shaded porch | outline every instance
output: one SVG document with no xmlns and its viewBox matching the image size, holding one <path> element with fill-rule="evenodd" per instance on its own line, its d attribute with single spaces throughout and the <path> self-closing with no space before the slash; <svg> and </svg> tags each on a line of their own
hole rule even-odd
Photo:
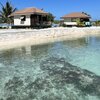
<svg viewBox="0 0 100 100">
<path fill-rule="evenodd" d="M 91 20 L 88 18 L 71 18 L 71 22 L 77 22 L 78 19 L 80 22 L 89 22 Z"/>
<path fill-rule="evenodd" d="M 48 15 L 40 15 L 35 14 L 31 15 L 31 27 L 46 27 L 51 26 L 51 22 L 49 21 L 48 20 Z"/>
</svg>

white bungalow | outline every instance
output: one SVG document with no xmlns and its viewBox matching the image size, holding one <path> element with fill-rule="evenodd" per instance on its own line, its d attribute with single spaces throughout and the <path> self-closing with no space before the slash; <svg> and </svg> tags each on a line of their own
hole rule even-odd
<svg viewBox="0 0 100 100">
<path fill-rule="evenodd" d="M 42 26 L 46 26 L 50 25 L 50 24 L 47 19 L 47 17 L 49 13 L 43 11 L 43 10 L 36 8 L 26 8 L 26 9 L 15 11 L 17 12 L 12 13 L 9 17 L 13 17 L 14 19 L 14 26 L 19 27 L 29 27 Z"/>
<path fill-rule="evenodd" d="M 90 21 L 90 17 L 91 19 L 90 15 L 86 14 L 88 13 L 80 12 L 74 12 L 76 13 L 71 13 L 63 16 L 63 17 L 60 18 L 63 19 L 63 23 L 67 26 L 77 26 L 77 19 L 81 21 L 79 22 L 87 22 L 84 24 L 91 24 L 89 23 Z"/>
</svg>

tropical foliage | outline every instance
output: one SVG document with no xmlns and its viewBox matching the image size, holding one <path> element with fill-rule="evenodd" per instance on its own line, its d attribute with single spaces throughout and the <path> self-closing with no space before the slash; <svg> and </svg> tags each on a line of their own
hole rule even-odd
<svg viewBox="0 0 100 100">
<path fill-rule="evenodd" d="M 52 23 L 56 24 L 60 24 L 60 20 L 54 20 L 54 22 Z"/>
<path fill-rule="evenodd" d="M 78 26 L 80 27 L 84 27 L 85 25 L 85 23 L 80 21 L 80 19 L 77 19 L 76 21 Z"/>
<path fill-rule="evenodd" d="M 97 20 L 93 22 L 93 25 L 96 26 L 100 26 L 100 20 Z"/>
<path fill-rule="evenodd" d="M 54 17 L 50 12 L 47 17 L 47 20 L 53 22 L 54 21 Z"/>
<path fill-rule="evenodd" d="M 1 6 L 0 15 L 0 19 L 2 23 L 9 23 L 7 24 L 12 23 L 13 19 L 8 16 L 15 11 L 16 11 L 16 8 L 13 8 L 13 7 L 9 1 L 8 0 L 4 6 L 1 2 L 0 4 Z"/>
</svg>

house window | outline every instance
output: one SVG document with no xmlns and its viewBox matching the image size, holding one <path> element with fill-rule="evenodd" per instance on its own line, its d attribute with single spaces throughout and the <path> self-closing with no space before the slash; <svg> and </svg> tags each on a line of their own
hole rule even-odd
<svg viewBox="0 0 100 100">
<path fill-rule="evenodd" d="M 27 16 L 23 15 L 20 17 L 21 23 L 22 24 L 24 24 L 24 21 L 26 21 L 26 17 Z"/>
<path fill-rule="evenodd" d="M 23 15 L 20 17 L 21 21 L 26 21 L 26 17 L 27 16 Z"/>
<path fill-rule="evenodd" d="M 71 20 L 72 22 L 76 22 L 78 20 L 76 18 L 72 18 Z"/>
</svg>

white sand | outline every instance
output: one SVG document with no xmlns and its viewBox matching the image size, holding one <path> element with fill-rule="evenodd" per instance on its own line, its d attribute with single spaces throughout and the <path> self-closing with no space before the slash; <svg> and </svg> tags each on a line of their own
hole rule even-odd
<svg viewBox="0 0 100 100">
<path fill-rule="evenodd" d="M 67 28 L 57 27 L 59 28 L 55 28 L 41 29 L 36 29 L 38 30 L 34 29 L 1 29 L 0 32 L 0 50 L 15 48 L 25 46 L 35 45 L 39 45 L 41 44 L 53 42 L 57 41 L 61 41 L 70 39 L 74 39 L 87 36 L 94 35 L 99 35 L 100 33 L 100 27 L 96 27 L 84 28 Z"/>
</svg>

